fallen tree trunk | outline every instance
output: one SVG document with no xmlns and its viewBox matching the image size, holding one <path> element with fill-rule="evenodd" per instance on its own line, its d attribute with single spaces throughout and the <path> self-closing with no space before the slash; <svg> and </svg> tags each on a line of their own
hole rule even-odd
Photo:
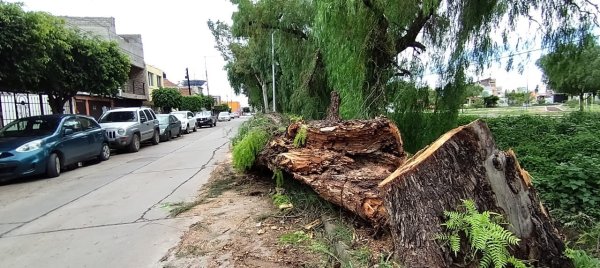
<svg viewBox="0 0 600 268">
<path fill-rule="evenodd" d="M 401 165 L 405 159 L 400 133 L 393 123 L 385 118 L 378 118 L 371 120 L 358 120 L 339 122 L 335 120 L 321 121 L 315 121 L 308 123 L 301 122 L 290 125 L 285 135 L 274 138 L 258 156 L 258 163 L 272 170 L 283 170 L 290 174 L 296 179 L 310 186 L 323 198 L 356 214 L 376 226 L 384 226 L 388 218 L 377 185 Z M 305 131 L 306 138 L 305 143 L 299 146 L 295 146 L 293 141 L 298 134 Z"/>
<path fill-rule="evenodd" d="M 380 184 L 381 191 L 389 217 L 389 225 L 394 241 L 397 257 L 407 267 L 451 267 L 459 261 L 442 242 L 435 237 L 443 232 L 442 224 L 445 220 L 444 211 L 455 210 L 462 203 L 461 199 L 472 199 L 480 211 L 486 210 L 501 213 L 509 224 L 507 228 L 521 239 L 518 247 L 511 249 L 511 253 L 519 259 L 532 260 L 535 267 L 573 267 L 572 262 L 563 255 L 565 247 L 558 232 L 553 226 L 532 185 L 530 175 L 519 166 L 517 159 L 512 151 L 504 152 L 497 149 L 487 125 L 479 120 L 468 125 L 457 128 L 447 133 L 425 149 L 415 155 Z"/>
</svg>

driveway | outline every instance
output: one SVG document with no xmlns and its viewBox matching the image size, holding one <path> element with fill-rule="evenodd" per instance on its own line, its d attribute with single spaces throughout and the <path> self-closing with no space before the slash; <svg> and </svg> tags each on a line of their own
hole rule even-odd
<svg viewBox="0 0 600 268">
<path fill-rule="evenodd" d="M 155 146 L 149 145 L 143 147 L 138 153 L 113 155 L 110 160 L 66 172 L 56 179 L 39 178 L 0 186 L 0 267 L 155 267 L 168 250 L 178 242 L 181 235 L 195 219 L 183 217 L 169 218 L 167 204 L 193 200 L 198 190 L 207 180 L 216 162 L 223 160 L 229 151 L 229 138 L 237 133 L 237 129 L 244 119 L 236 119 L 229 122 L 219 122 L 215 128 L 203 128 L 194 133 Z"/>
</svg>

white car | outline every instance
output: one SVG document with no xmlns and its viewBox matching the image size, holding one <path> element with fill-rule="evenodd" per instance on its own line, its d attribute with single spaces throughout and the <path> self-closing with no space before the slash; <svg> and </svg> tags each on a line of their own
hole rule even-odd
<svg viewBox="0 0 600 268">
<path fill-rule="evenodd" d="M 229 112 L 220 112 L 218 116 L 218 121 L 231 121 L 231 118 Z"/>
<path fill-rule="evenodd" d="M 197 131 L 196 124 L 196 119 L 194 114 L 190 111 L 174 111 L 176 112 L 172 112 L 169 114 L 176 116 L 179 120 L 181 122 L 181 126 L 182 132 L 188 134 L 192 132 L 196 132 Z"/>
</svg>

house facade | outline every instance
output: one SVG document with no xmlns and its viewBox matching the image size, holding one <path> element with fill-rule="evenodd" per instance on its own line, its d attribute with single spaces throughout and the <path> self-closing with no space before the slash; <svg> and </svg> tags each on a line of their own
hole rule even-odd
<svg viewBox="0 0 600 268">
<path fill-rule="evenodd" d="M 165 86 L 164 81 L 166 77 L 165 73 L 160 69 L 152 65 L 148 64 L 146 64 L 147 79 L 148 91 L 148 100 L 152 102 L 152 91 L 159 88 L 164 88 Z"/>
<path fill-rule="evenodd" d="M 104 40 L 117 42 L 122 52 L 127 55 L 131 62 L 129 78 L 119 91 L 116 97 L 109 98 L 95 95 L 86 92 L 85 87 L 80 91 L 74 99 L 75 113 L 88 115 L 97 118 L 101 116 L 103 112 L 114 107 L 131 107 L 142 106 L 144 101 L 147 101 L 149 97 L 146 66 L 144 59 L 143 44 L 141 35 L 137 34 L 117 34 L 115 19 L 111 17 L 62 17 L 68 26 L 78 29 L 82 33 L 97 37 Z"/>
</svg>

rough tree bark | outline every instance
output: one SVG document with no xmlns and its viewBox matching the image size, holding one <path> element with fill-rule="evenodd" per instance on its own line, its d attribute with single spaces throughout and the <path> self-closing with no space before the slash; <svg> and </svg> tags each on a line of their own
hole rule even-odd
<svg viewBox="0 0 600 268">
<path fill-rule="evenodd" d="M 526 260 L 534 260 L 535 267 L 573 267 L 572 263 L 563 254 L 565 247 L 558 232 L 553 226 L 549 217 L 532 186 L 529 174 L 521 168 L 513 151 L 504 152 L 497 149 L 487 125 L 479 120 L 468 125 L 457 128 L 445 134 L 435 142 L 415 155 L 379 185 L 389 216 L 389 225 L 394 241 L 397 257 L 407 267 L 454 267 L 457 259 L 441 241 L 434 238 L 443 231 L 441 225 L 445 220 L 443 214 L 444 210 L 455 210 L 461 203 L 461 199 L 470 199 L 475 201 L 479 210 L 494 211 L 503 215 L 509 224 L 507 228 L 521 239 L 519 246 L 510 250 L 515 257 Z"/>
<path fill-rule="evenodd" d="M 310 186 L 323 198 L 356 214 L 376 226 L 384 226 L 387 221 L 387 215 L 377 185 L 401 165 L 405 159 L 400 133 L 394 124 L 386 118 L 377 118 L 372 120 L 358 120 L 338 122 L 334 121 L 315 121 L 308 123 L 300 122 L 290 125 L 286 134 L 273 139 L 261 153 L 258 157 L 258 164 L 268 167 L 272 170 L 280 169 L 290 174 L 296 179 Z M 293 141 L 299 131 L 305 126 L 307 133 L 306 143 L 300 149 L 294 146 Z"/>
</svg>

